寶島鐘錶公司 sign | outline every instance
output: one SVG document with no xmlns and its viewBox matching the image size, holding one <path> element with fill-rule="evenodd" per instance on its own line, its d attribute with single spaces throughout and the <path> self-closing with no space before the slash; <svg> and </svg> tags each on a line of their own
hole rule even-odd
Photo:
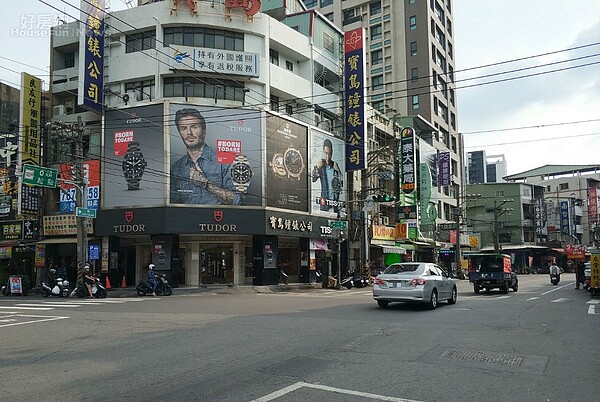
<svg viewBox="0 0 600 402">
<path fill-rule="evenodd" d="M 22 183 L 32 185 L 46 187 L 55 188 L 57 184 L 57 178 L 58 172 L 56 169 L 48 168 L 43 167 L 34 165 L 24 165 L 22 175 Z"/>
</svg>

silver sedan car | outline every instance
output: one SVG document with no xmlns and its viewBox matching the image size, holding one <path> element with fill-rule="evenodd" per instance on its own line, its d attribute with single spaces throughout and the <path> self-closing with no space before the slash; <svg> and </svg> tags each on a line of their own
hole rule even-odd
<svg viewBox="0 0 600 402">
<path fill-rule="evenodd" d="M 457 300 L 457 288 L 453 279 L 449 277 L 446 271 L 434 263 L 422 262 L 406 262 L 392 264 L 373 280 L 373 297 L 381 308 L 386 308 L 390 302 L 417 302 L 426 303 L 430 309 L 436 309 L 439 300 L 447 300 L 449 304 L 455 304 Z"/>
</svg>

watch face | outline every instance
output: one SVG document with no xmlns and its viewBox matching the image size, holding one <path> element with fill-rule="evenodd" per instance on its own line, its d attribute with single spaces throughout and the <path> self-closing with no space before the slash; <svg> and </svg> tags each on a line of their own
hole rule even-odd
<svg viewBox="0 0 600 402">
<path fill-rule="evenodd" d="M 332 188 L 335 194 L 336 193 L 340 193 L 341 191 L 342 185 L 341 181 L 338 177 L 334 177 L 332 180 Z"/>
<path fill-rule="evenodd" d="M 126 155 L 123 161 L 123 169 L 124 175 L 126 179 L 130 178 L 134 179 L 137 178 L 141 178 L 142 175 L 146 166 L 146 162 L 141 154 L 137 152 Z"/>
<path fill-rule="evenodd" d="M 231 175 L 232 179 L 238 184 L 245 184 L 249 183 L 253 175 L 253 173 L 248 163 L 234 163 L 232 166 Z"/>
<path fill-rule="evenodd" d="M 291 175 L 298 176 L 302 171 L 304 167 L 303 159 L 301 155 L 297 150 L 292 148 L 287 150 L 284 156 L 284 162 L 286 167 L 288 171 Z"/>
<path fill-rule="evenodd" d="M 286 177 L 287 175 L 284 164 L 284 158 L 283 154 L 277 153 L 273 155 L 272 161 L 271 163 L 273 171 L 278 177 Z"/>
</svg>

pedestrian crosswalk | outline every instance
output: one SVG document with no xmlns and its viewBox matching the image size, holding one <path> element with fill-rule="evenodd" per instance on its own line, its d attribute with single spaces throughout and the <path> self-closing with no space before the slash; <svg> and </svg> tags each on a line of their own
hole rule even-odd
<svg viewBox="0 0 600 402">
<path fill-rule="evenodd" d="M 161 298 L 155 297 L 157 298 L 129 298 L 107 299 L 94 299 L 50 300 L 34 301 L 36 300 L 28 300 L 21 302 L 14 302 L 14 300 L 9 303 L 0 303 L 0 314 L 2 313 L 6 314 L 11 312 L 32 310 L 34 311 L 38 311 L 61 310 L 59 309 L 69 310 L 87 306 L 122 304 L 132 302 L 139 302 L 159 300 Z"/>
</svg>

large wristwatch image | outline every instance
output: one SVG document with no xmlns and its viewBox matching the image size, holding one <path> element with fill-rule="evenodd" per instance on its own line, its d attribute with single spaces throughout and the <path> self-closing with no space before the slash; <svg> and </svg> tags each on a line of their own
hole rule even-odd
<svg viewBox="0 0 600 402">
<path fill-rule="evenodd" d="M 122 167 L 128 190 L 136 190 L 140 188 L 139 183 L 142 177 L 147 164 L 147 163 L 139 146 L 139 142 L 130 142 L 122 163 Z"/>
<path fill-rule="evenodd" d="M 341 192 L 343 184 L 342 180 L 341 180 L 337 171 L 334 171 L 334 177 L 332 178 L 331 185 L 334 195 L 336 197 L 336 201 L 338 199 Z"/>
<path fill-rule="evenodd" d="M 284 152 L 284 165 L 289 177 L 300 179 L 301 174 L 305 167 L 303 158 L 300 152 L 296 148 L 290 147 Z"/>
<path fill-rule="evenodd" d="M 248 161 L 247 156 L 241 154 L 237 154 L 231 168 L 231 177 L 234 184 L 237 188 L 237 191 L 241 193 L 246 193 L 248 189 L 251 180 L 253 176 L 253 172 Z"/>
</svg>

